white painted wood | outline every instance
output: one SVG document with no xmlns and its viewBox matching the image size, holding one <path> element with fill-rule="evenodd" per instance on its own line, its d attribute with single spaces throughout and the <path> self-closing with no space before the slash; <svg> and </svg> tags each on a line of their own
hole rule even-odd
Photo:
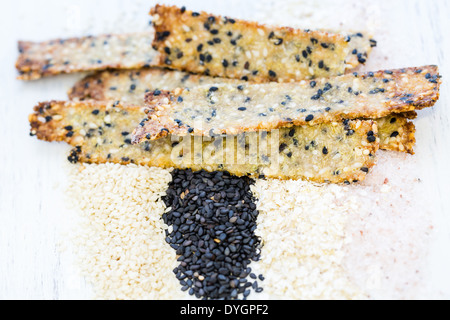
<svg viewBox="0 0 450 320">
<path fill-rule="evenodd" d="M 30 137 L 27 116 L 38 101 L 66 98 L 66 92 L 81 75 L 67 75 L 26 83 L 15 80 L 16 73 L 14 65 L 17 54 L 16 44 L 18 40 L 44 40 L 54 38 L 113 32 L 148 30 L 148 10 L 156 1 L 123 1 L 115 0 L 87 1 L 52 0 L 38 1 L 15 0 L 4 3 L 0 15 L 0 25 L 2 44 L 0 52 L 0 208 L 0 299 L 87 299 L 91 297 L 89 288 L 76 273 L 71 262 L 60 254 L 58 248 L 60 233 L 65 222 L 63 191 L 67 163 L 64 154 L 69 148 L 62 144 L 49 144 Z M 419 165 L 418 169 L 423 177 L 424 197 L 431 198 L 435 204 L 437 231 L 430 261 L 430 275 L 435 296 L 450 298 L 450 199 L 450 165 L 450 133 L 449 86 L 447 78 L 450 74 L 450 40 L 447 33 L 450 28 L 450 3 L 445 0 L 383 0 L 375 3 L 371 2 L 369 8 L 377 10 L 379 21 L 385 24 L 390 33 L 379 45 L 381 52 L 384 45 L 398 49 L 395 57 L 386 58 L 386 68 L 403 67 L 427 64 L 438 64 L 444 77 L 440 100 L 434 108 L 422 112 L 416 122 L 418 132 L 416 149 Z M 252 17 L 255 1 L 191 1 L 165 1 L 180 5 L 189 3 L 189 7 L 241 18 Z"/>
</svg>

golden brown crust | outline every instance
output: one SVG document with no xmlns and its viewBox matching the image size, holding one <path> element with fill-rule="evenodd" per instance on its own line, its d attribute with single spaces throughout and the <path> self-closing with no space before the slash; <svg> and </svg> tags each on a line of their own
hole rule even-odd
<svg viewBox="0 0 450 320">
<path fill-rule="evenodd" d="M 56 39 L 49 41 L 41 42 L 19 41 L 18 46 L 19 52 L 19 56 L 16 62 L 16 68 L 19 73 L 18 79 L 25 80 L 34 80 L 46 76 L 50 76 L 65 73 L 111 69 L 125 69 L 138 68 L 154 65 L 157 61 L 157 52 L 153 50 L 151 44 L 154 35 L 153 32 L 145 32 L 132 34 L 88 36 L 87 37 L 63 39 Z"/>
<path fill-rule="evenodd" d="M 178 89 L 171 92 L 160 91 L 147 93 L 146 102 L 148 109 L 148 119 L 135 129 L 133 136 L 133 143 L 157 139 L 170 134 L 182 136 L 189 134 L 197 135 L 230 134 L 237 134 L 241 132 L 261 130 L 272 130 L 278 128 L 293 126 L 311 125 L 320 123 L 362 118 L 377 119 L 392 114 L 410 112 L 434 105 L 439 97 L 440 77 L 437 66 L 426 66 L 424 67 L 381 71 L 362 74 L 350 74 L 332 78 L 286 84 L 280 83 L 236 85 L 230 84 L 220 84 L 212 86 L 198 86 L 189 90 Z M 213 109 L 214 115 L 210 115 Z"/>
<path fill-rule="evenodd" d="M 113 162 L 123 164 L 132 163 L 149 166 L 212 171 L 227 171 L 238 176 L 261 177 L 284 179 L 304 179 L 312 181 L 337 183 L 359 181 L 363 180 L 375 162 L 375 153 L 378 149 L 377 126 L 373 121 L 348 121 L 332 125 L 322 124 L 311 127 L 296 127 L 255 134 L 220 137 L 200 140 L 188 140 L 178 137 L 169 137 L 136 145 L 130 144 L 130 132 L 142 116 L 142 111 L 139 107 L 94 101 L 51 101 L 38 104 L 29 118 L 32 135 L 46 141 L 64 141 L 74 147 L 68 158 L 70 162 L 97 163 Z M 202 158 L 198 159 L 199 151 Z"/>
<path fill-rule="evenodd" d="M 70 100 L 87 100 L 108 101 L 106 94 L 107 90 L 104 79 L 104 74 L 113 75 L 119 71 L 100 71 L 95 73 L 89 74 L 80 80 L 76 82 L 74 86 L 67 93 Z"/>
<path fill-rule="evenodd" d="M 154 48 L 160 53 L 160 64 L 173 69 L 228 78 L 243 79 L 259 82 L 275 81 L 285 82 L 344 74 L 345 70 L 365 62 L 370 51 L 375 42 L 365 38 L 368 45 L 358 45 L 364 49 L 352 55 L 355 43 L 349 45 L 352 37 L 323 31 L 300 30 L 287 27 L 273 27 L 253 22 L 212 15 L 205 12 L 194 12 L 173 6 L 156 5 L 151 12 L 156 33 L 153 43 Z M 363 34 L 358 33 L 358 37 L 364 38 Z"/>
</svg>

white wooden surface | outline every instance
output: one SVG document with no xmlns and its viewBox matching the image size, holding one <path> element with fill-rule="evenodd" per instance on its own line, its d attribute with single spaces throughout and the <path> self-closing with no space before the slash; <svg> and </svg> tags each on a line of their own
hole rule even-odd
<svg viewBox="0 0 450 320">
<path fill-rule="evenodd" d="M 1 69 L 0 80 L 0 299 L 90 299 L 89 289 L 76 274 L 72 264 L 60 254 L 58 248 L 60 233 L 65 223 L 63 190 L 67 165 L 65 153 L 69 148 L 65 145 L 45 143 L 30 137 L 27 116 L 38 101 L 53 99 L 65 99 L 67 89 L 83 75 L 68 75 L 27 83 L 15 80 L 16 73 L 14 63 L 17 56 L 17 40 L 44 40 L 54 38 L 113 32 L 138 31 L 148 29 L 148 10 L 156 1 L 122 1 L 116 0 L 86 1 L 53 0 L 39 1 L 14 0 L 4 3 L 0 15 L 1 44 L 0 57 Z M 374 3 L 367 0 L 368 8 L 377 10 L 379 21 L 385 21 L 390 29 L 390 45 L 397 48 L 396 60 L 386 56 L 387 68 L 438 64 L 444 77 L 440 100 L 434 108 L 422 112 L 416 123 L 418 133 L 416 154 L 424 180 L 424 197 L 433 199 L 436 206 L 436 238 L 430 259 L 433 290 L 442 297 L 450 298 L 450 210 L 450 141 L 450 122 L 448 77 L 450 73 L 450 40 L 447 33 L 450 28 L 450 1 L 442 0 L 385 0 Z M 257 1 L 165 1 L 171 3 L 236 17 L 246 17 L 251 15 Z"/>
</svg>

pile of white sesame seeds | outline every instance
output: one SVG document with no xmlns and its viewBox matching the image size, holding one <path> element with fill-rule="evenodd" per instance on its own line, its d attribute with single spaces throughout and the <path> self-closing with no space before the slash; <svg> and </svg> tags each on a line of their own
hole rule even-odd
<svg viewBox="0 0 450 320">
<path fill-rule="evenodd" d="M 140 167 L 133 165 L 102 164 L 96 165 L 75 166 L 69 181 L 68 195 L 80 218 L 70 234 L 70 247 L 74 247 L 77 266 L 88 283 L 92 285 L 96 299 L 118 300 L 163 299 L 183 299 L 184 294 L 179 288 L 179 284 L 171 272 L 176 265 L 175 251 L 164 241 L 164 232 L 165 226 L 161 218 L 165 206 L 161 199 L 171 178 L 170 172 L 162 169 Z"/>
</svg>

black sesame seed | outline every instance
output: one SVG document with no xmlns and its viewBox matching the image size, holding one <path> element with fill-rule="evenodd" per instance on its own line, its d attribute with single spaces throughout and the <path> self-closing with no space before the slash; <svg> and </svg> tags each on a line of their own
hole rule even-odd
<svg viewBox="0 0 450 320">
<path fill-rule="evenodd" d="M 130 85 L 130 91 L 134 91 L 136 89 L 136 85 L 135 84 L 131 84 L 133 85 Z"/>
<path fill-rule="evenodd" d="M 274 42 L 273 41 L 274 45 L 278 46 L 282 44 L 283 43 L 283 39 L 279 38 L 277 38 Z"/>
<path fill-rule="evenodd" d="M 228 61 L 225 59 L 223 59 L 222 62 L 223 67 L 227 68 L 229 65 Z"/>
<path fill-rule="evenodd" d="M 201 52 L 203 48 L 203 44 L 199 44 L 197 47 L 197 51 L 200 52 Z"/>
<path fill-rule="evenodd" d="M 306 123 L 307 122 L 309 122 L 313 120 L 314 118 L 315 117 L 311 114 L 309 115 L 305 118 Z"/>
<path fill-rule="evenodd" d="M 399 132 L 398 131 L 394 131 L 390 136 L 392 138 L 399 136 Z"/>
<path fill-rule="evenodd" d="M 92 111 L 93 116 L 94 115 L 98 115 L 100 111 L 97 109 L 96 109 Z"/>
<path fill-rule="evenodd" d="M 328 150 L 325 146 L 322 150 L 322 152 L 325 156 L 326 155 L 328 154 Z"/>
<path fill-rule="evenodd" d="M 225 172 L 208 172 L 204 171 L 194 172 L 190 170 L 173 170 L 172 175 L 172 181 L 163 199 L 164 203 L 172 209 L 162 215 L 163 221 L 168 225 L 173 227 L 171 231 L 166 231 L 166 242 L 177 252 L 179 264 L 173 271 L 180 284 L 181 289 L 198 298 L 205 299 L 238 299 L 249 295 L 250 288 L 261 290 L 254 278 L 250 283 L 247 278 L 251 273 L 250 262 L 259 260 L 259 249 L 261 241 L 254 233 L 258 214 L 250 188 L 253 181 L 246 177 L 240 178 L 234 177 Z"/>
<path fill-rule="evenodd" d="M 191 16 L 192 14 L 192 17 L 196 17 L 200 15 L 200 14 L 196 12 L 192 12 Z"/>
<path fill-rule="evenodd" d="M 329 83 L 326 83 L 323 90 L 324 92 L 330 90 L 332 87 L 333 86 Z"/>
<path fill-rule="evenodd" d="M 325 68 L 324 67 L 324 62 L 322 59 L 320 62 L 319 60 L 318 67 L 321 69 Z"/>
<path fill-rule="evenodd" d="M 210 93 L 211 92 L 215 92 L 219 90 L 218 87 L 213 86 L 209 88 Z"/>
<path fill-rule="evenodd" d="M 317 84 L 316 81 L 311 81 L 310 84 L 311 88 L 314 88 L 316 85 Z"/>
<path fill-rule="evenodd" d="M 244 107 L 239 107 L 238 110 L 240 111 L 244 111 L 248 108 Z"/>
<path fill-rule="evenodd" d="M 368 171 L 370 170 L 366 167 L 362 167 L 360 170 L 366 173 L 370 172 Z"/>
<path fill-rule="evenodd" d="M 275 72 L 271 70 L 270 69 L 268 73 L 269 75 L 269 76 L 273 78 L 277 76 L 276 72 Z"/>
<path fill-rule="evenodd" d="M 296 131 L 295 128 L 291 129 L 289 132 L 289 136 L 292 137 L 294 136 Z"/>
</svg>

